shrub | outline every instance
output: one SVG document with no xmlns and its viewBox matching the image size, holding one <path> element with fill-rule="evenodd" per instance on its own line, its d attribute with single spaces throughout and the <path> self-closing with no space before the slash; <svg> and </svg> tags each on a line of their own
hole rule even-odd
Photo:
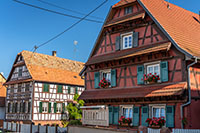
<svg viewBox="0 0 200 133">
<path fill-rule="evenodd" d="M 79 120 L 70 120 L 68 125 L 82 125 L 82 122 Z"/>
</svg>

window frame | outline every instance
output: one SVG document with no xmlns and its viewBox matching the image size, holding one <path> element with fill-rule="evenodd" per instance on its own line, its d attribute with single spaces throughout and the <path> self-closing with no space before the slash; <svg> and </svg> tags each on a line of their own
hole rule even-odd
<svg viewBox="0 0 200 133">
<path fill-rule="evenodd" d="M 124 109 L 127 109 L 128 107 L 128 116 L 130 115 L 130 109 L 132 109 L 132 112 L 131 117 L 130 117 L 127 117 L 132 119 L 133 117 L 133 105 L 120 105 L 121 112 L 120 115 L 125 117 L 126 118 L 124 114 Z"/>
<path fill-rule="evenodd" d="M 133 6 L 132 5 L 130 6 L 124 7 L 124 15 L 127 15 L 133 13 Z M 130 8 L 131 8 L 131 9 L 130 10 Z M 130 12 L 129 13 L 129 11 L 130 11 Z"/>
<path fill-rule="evenodd" d="M 48 108 L 49 104 L 48 106 L 49 102 L 44 101 L 43 103 L 42 101 L 42 113 L 48 113 Z M 47 104 L 45 112 L 43 109 L 44 107 L 45 109 L 44 104 Z"/>
<path fill-rule="evenodd" d="M 161 69 L 160 65 L 161 61 L 155 61 L 157 62 L 144 63 L 144 74 L 147 74 L 148 72 L 148 67 L 150 66 L 154 66 L 158 65 L 159 76 L 160 80 L 157 81 L 157 83 L 161 83 Z M 153 72 L 152 74 L 154 74 Z"/>
<path fill-rule="evenodd" d="M 133 33 L 132 32 L 128 32 L 120 35 L 121 40 L 121 44 L 122 50 L 128 49 L 133 47 Z M 128 46 L 126 47 L 125 48 L 125 43 L 124 39 L 125 37 L 129 37 L 127 38 L 131 37 L 131 47 L 130 45 L 129 47 L 129 43 L 127 44 Z M 127 41 L 128 42 L 129 42 L 129 40 Z"/>
<path fill-rule="evenodd" d="M 102 70 L 98 71 L 100 72 L 100 80 L 104 79 L 103 78 L 103 73 L 110 73 L 110 80 L 107 81 L 111 82 L 111 69 L 104 69 L 106 70 Z M 107 79 L 106 78 L 106 80 L 107 80 Z"/>
<path fill-rule="evenodd" d="M 18 72 L 18 77 L 22 77 L 23 69 L 23 67 L 19 67 Z"/>
<path fill-rule="evenodd" d="M 153 116 L 153 108 L 164 108 L 165 112 L 164 114 L 165 114 L 164 118 L 165 117 L 166 120 L 166 104 L 149 104 L 149 107 L 150 109 L 149 109 L 149 118 L 152 118 L 156 116 Z M 160 118 L 161 116 L 159 116 Z M 160 112 L 159 113 L 160 113 Z M 160 115 L 160 114 L 159 114 Z"/>
<path fill-rule="evenodd" d="M 62 106 L 63 103 L 58 102 L 57 104 L 56 102 L 56 113 L 62 113 L 62 108 L 63 104 Z M 59 104 L 60 106 L 61 107 L 58 106 Z M 59 109 L 60 107 L 60 111 Z M 59 107 L 59 108 L 58 109 L 58 107 Z"/>
</svg>

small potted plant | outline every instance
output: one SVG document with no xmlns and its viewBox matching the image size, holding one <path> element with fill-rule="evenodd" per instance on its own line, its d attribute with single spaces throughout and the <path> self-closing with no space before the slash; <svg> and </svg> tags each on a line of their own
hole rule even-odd
<svg viewBox="0 0 200 133">
<path fill-rule="evenodd" d="M 154 117 L 152 118 L 147 118 L 146 122 L 148 123 L 150 128 L 158 129 L 163 127 L 161 126 L 164 126 L 166 122 L 165 119 L 165 117 L 157 117 L 159 118 Z"/>
<path fill-rule="evenodd" d="M 104 78 L 99 82 L 99 86 L 102 88 L 106 88 L 110 86 L 110 82 Z"/>
<path fill-rule="evenodd" d="M 131 120 L 132 122 L 131 118 L 126 118 L 123 116 L 121 116 L 118 122 L 120 126 L 130 126 Z"/>
<path fill-rule="evenodd" d="M 150 84 L 157 83 L 158 80 L 160 80 L 159 74 L 158 76 L 155 72 L 154 74 L 150 73 L 148 74 L 144 74 L 144 78 L 140 79 L 143 80 L 145 81 L 143 82 Z"/>
</svg>

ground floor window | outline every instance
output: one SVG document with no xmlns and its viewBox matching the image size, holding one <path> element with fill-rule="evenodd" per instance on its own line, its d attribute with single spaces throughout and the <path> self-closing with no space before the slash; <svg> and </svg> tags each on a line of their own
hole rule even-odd
<svg viewBox="0 0 200 133">
<path fill-rule="evenodd" d="M 57 103 L 57 113 L 61 113 L 62 109 L 62 103 Z"/>
<path fill-rule="evenodd" d="M 166 115 L 165 110 L 165 105 L 150 105 L 150 110 L 151 114 L 150 112 L 150 117 L 154 117 L 158 118 L 159 117 L 166 117 L 165 113 Z"/>
<path fill-rule="evenodd" d="M 125 117 L 126 118 L 132 118 L 133 114 L 133 106 L 126 105 L 122 105 L 121 108 L 121 115 Z"/>
<path fill-rule="evenodd" d="M 42 105 L 42 113 L 47 113 L 48 109 L 48 102 L 43 102 Z"/>
</svg>

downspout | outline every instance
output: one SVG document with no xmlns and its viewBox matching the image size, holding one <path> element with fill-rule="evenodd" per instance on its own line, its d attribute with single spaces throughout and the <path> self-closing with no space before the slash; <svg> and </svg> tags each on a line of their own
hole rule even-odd
<svg viewBox="0 0 200 133">
<path fill-rule="evenodd" d="M 187 66 L 188 78 L 187 82 L 188 90 L 188 102 L 183 104 L 180 106 L 181 114 L 181 127 L 183 130 L 184 126 L 182 121 L 183 119 L 183 108 L 188 105 L 191 104 L 191 94 L 190 81 L 190 70 L 189 70 L 191 66 L 197 63 L 197 57 L 195 57 L 195 61 Z"/>
</svg>

